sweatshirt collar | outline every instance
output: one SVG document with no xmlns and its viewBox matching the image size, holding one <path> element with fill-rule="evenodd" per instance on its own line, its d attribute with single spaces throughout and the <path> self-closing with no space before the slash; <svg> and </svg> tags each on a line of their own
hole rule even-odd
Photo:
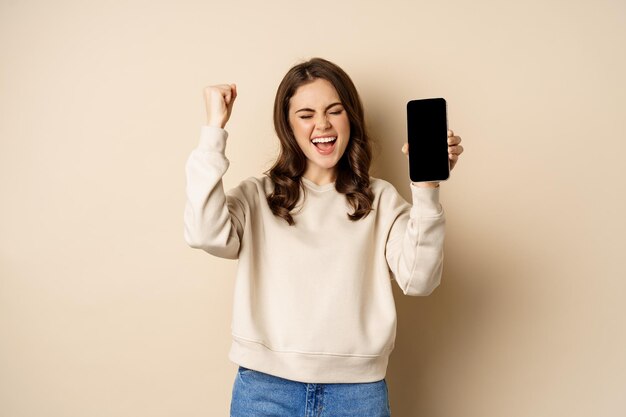
<svg viewBox="0 0 626 417">
<path fill-rule="evenodd" d="M 327 191 L 335 188 L 335 182 L 330 183 L 322 185 L 319 185 L 308 179 L 304 177 L 301 177 L 301 180 L 304 185 L 308 188 L 312 190 L 320 192 Z"/>
</svg>

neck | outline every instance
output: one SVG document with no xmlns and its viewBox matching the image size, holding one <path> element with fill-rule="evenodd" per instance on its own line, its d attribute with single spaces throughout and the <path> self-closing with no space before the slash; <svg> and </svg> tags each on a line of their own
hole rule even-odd
<svg viewBox="0 0 626 417">
<path fill-rule="evenodd" d="M 335 182 L 336 178 L 336 170 L 324 170 L 320 171 L 311 172 L 313 171 L 308 171 L 303 174 L 303 177 L 309 180 L 318 185 L 324 185 L 329 184 Z"/>
</svg>

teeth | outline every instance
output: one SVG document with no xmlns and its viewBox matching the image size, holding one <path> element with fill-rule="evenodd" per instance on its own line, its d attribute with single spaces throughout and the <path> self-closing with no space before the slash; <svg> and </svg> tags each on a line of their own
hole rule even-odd
<svg viewBox="0 0 626 417">
<path fill-rule="evenodd" d="M 316 138 L 311 141 L 314 143 L 325 143 L 334 141 L 337 138 L 335 137 L 326 137 L 322 138 Z"/>
</svg>

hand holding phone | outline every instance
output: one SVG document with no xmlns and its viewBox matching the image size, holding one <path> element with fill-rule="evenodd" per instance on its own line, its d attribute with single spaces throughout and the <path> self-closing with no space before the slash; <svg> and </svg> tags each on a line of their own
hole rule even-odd
<svg viewBox="0 0 626 417">
<path fill-rule="evenodd" d="M 447 137 L 447 112 L 445 98 L 431 98 L 429 99 L 412 100 L 407 103 L 407 118 L 409 153 L 409 176 L 412 182 L 431 182 L 444 181 L 449 178 L 450 170 Z"/>
</svg>

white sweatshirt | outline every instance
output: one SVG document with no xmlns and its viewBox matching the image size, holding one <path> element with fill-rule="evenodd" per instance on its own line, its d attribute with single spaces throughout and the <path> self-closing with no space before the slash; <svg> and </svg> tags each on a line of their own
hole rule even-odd
<svg viewBox="0 0 626 417">
<path fill-rule="evenodd" d="M 394 346 L 396 331 L 396 313 L 391 284 L 393 278 L 406 295 L 428 295 L 439 285 L 442 270 L 445 215 L 439 203 L 439 188 L 420 188 L 410 183 L 413 205 L 408 204 L 389 182 L 371 177 L 371 188 L 374 194 L 373 211 L 359 221 L 350 221 L 347 214 L 353 212 L 344 195 L 335 190 L 334 183 L 320 186 L 305 178 L 301 180 L 306 189 L 293 212 L 294 227 L 272 213 L 265 197 L 274 189 L 269 177 L 250 177 L 225 194 L 221 180 L 230 163 L 224 154 L 228 133 L 221 128 L 202 126 L 199 146 L 191 154 L 187 162 L 187 202 L 185 210 L 185 239 L 189 245 L 220 257 L 239 260 L 234 290 L 232 340 L 229 358 L 238 365 L 284 378 L 307 383 L 350 383 L 379 381 L 385 377 L 389 356 Z"/>
</svg>

